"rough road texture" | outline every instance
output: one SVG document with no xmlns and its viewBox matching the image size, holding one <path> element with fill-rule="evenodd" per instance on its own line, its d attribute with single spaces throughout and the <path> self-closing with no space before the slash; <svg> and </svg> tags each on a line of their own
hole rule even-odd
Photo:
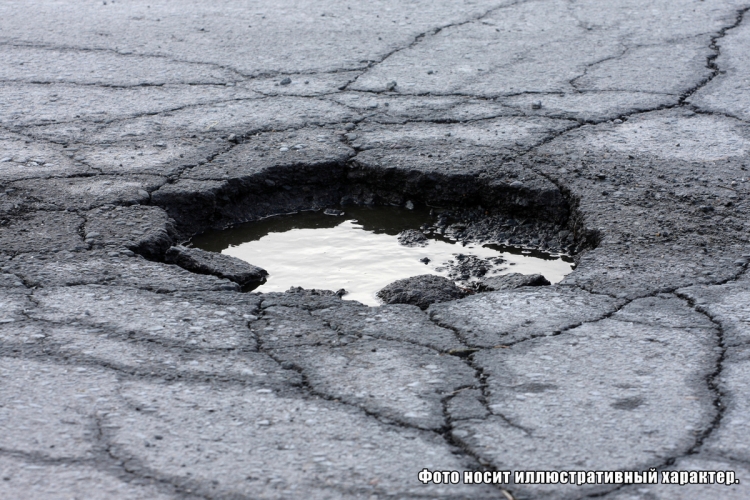
<svg viewBox="0 0 750 500">
<path fill-rule="evenodd" d="M 738 0 L 556 0 L 276 1 L 4 1 L 0 11 L 0 498 L 205 499 L 491 498 L 606 499 L 750 498 L 750 242 L 750 115 L 749 2 Z M 387 305 L 374 309 L 322 293 L 246 294 L 232 281 L 166 264 L 163 253 L 199 231 L 294 208 L 325 207 L 339 202 L 469 204 L 559 224 L 578 249 L 578 268 L 559 285 L 496 291 L 430 306 Z M 733 470 L 742 482 L 732 485 L 425 484 L 417 480 L 419 470 L 639 470 Z"/>
</svg>

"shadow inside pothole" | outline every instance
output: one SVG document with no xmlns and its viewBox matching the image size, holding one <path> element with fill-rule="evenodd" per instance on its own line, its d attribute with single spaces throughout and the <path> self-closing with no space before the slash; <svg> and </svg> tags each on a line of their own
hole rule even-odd
<svg viewBox="0 0 750 500">
<path fill-rule="evenodd" d="M 446 277 L 468 291 L 492 290 L 493 278 L 513 273 L 528 275 L 541 274 L 551 283 L 557 282 L 573 270 L 573 259 L 563 251 L 570 238 L 556 224 L 486 215 L 481 209 L 445 210 L 414 206 L 410 201 L 406 207 L 384 206 L 347 206 L 271 217 L 221 230 L 211 230 L 192 238 L 192 245 L 203 250 L 218 252 L 238 258 L 268 271 L 268 279 L 255 290 L 261 292 L 282 292 L 294 287 L 335 290 L 346 289 L 344 298 L 372 305 L 382 303 L 375 294 L 393 281 L 428 274 Z"/>
</svg>

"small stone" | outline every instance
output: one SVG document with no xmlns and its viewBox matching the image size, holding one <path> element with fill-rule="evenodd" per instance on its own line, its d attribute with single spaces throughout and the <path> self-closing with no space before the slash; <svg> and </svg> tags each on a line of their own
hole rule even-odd
<svg viewBox="0 0 750 500">
<path fill-rule="evenodd" d="M 350 122 L 344 125 L 344 129 L 347 131 L 349 131 L 353 130 L 356 126 L 354 123 Z"/>
<path fill-rule="evenodd" d="M 347 133 L 346 135 L 345 133 L 345 138 L 349 141 L 353 141 L 357 139 L 358 137 L 358 135 L 353 133 Z"/>
<path fill-rule="evenodd" d="M 386 90 L 389 91 L 394 91 L 397 85 L 397 83 L 396 81 L 392 81 L 386 84 Z"/>
<path fill-rule="evenodd" d="M 292 83 L 292 80 L 288 77 L 285 78 L 279 82 L 281 86 L 282 85 L 288 85 Z"/>
<path fill-rule="evenodd" d="M 0 163 L 3 163 L 11 161 L 13 159 L 10 157 L 3 157 L 5 158 L 0 159 Z"/>
<path fill-rule="evenodd" d="M 342 216 L 346 213 L 345 212 L 337 209 L 336 209 L 329 208 L 325 209 L 323 213 L 326 215 L 333 216 Z"/>
<path fill-rule="evenodd" d="M 285 146 L 281 147 L 279 149 L 280 152 L 285 152 L 289 151 L 289 148 Z"/>
<path fill-rule="evenodd" d="M 533 108 L 531 109 L 541 109 L 542 107 L 542 102 L 540 101 L 535 101 L 537 102 L 533 102 L 531 107 Z"/>
<path fill-rule="evenodd" d="M 521 181 L 515 180 L 517 181 L 513 181 L 510 185 L 511 188 L 519 188 L 523 187 L 523 183 Z"/>
<path fill-rule="evenodd" d="M 406 208 L 409 210 L 414 210 L 414 205 L 412 201 L 408 200 L 405 204 L 405 208 Z"/>
</svg>

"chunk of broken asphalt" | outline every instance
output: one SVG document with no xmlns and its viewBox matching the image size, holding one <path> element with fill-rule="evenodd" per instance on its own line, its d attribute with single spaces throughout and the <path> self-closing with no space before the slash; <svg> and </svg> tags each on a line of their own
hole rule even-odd
<svg viewBox="0 0 750 500">
<path fill-rule="evenodd" d="M 399 244 L 410 247 L 417 246 L 426 246 L 428 242 L 427 238 L 421 231 L 410 229 L 402 231 L 398 235 L 398 240 Z"/>
<path fill-rule="evenodd" d="M 546 286 L 551 284 L 542 274 L 536 274 L 526 275 L 519 273 L 511 273 L 506 275 L 489 277 L 482 280 L 481 286 L 483 291 L 491 291 L 513 289 L 525 286 Z"/>
<path fill-rule="evenodd" d="M 378 292 L 377 296 L 387 304 L 410 304 L 425 309 L 432 303 L 448 301 L 464 297 L 465 293 L 449 279 L 440 276 L 430 275 L 420 275 L 393 282 Z"/>
<path fill-rule="evenodd" d="M 254 284 L 263 282 L 268 274 L 266 270 L 230 256 L 182 246 L 173 246 L 166 252 L 165 259 L 168 263 L 173 263 L 187 270 L 202 274 L 209 274 L 235 282 L 244 287 Z"/>
</svg>

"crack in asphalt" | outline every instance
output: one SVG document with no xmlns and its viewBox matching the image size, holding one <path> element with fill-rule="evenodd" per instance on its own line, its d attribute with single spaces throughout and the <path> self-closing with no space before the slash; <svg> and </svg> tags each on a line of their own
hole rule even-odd
<svg viewBox="0 0 750 500">
<path fill-rule="evenodd" d="M 302 380 L 301 387 L 311 395 L 319 398 L 355 408 L 376 419 L 383 424 L 413 429 L 425 432 L 437 432 L 433 429 L 427 428 L 412 424 L 407 421 L 381 415 L 363 405 L 351 402 L 345 401 L 323 391 L 316 389 L 310 380 L 305 368 L 289 361 L 283 361 L 274 351 L 293 351 L 305 347 L 305 345 L 284 347 L 285 348 L 266 348 L 263 341 L 256 331 L 252 331 L 257 340 L 258 352 L 265 354 L 275 361 L 282 370 L 293 370 L 299 374 Z M 265 311 L 261 310 L 259 318 L 263 318 Z M 335 330 L 328 327 L 334 333 L 339 333 Z M 344 346 L 326 346 L 329 347 L 346 347 Z M 429 348 L 438 352 L 435 348 Z"/>
<path fill-rule="evenodd" d="M 720 29 L 718 32 L 711 37 L 709 47 L 714 52 L 706 58 L 706 67 L 712 71 L 710 75 L 696 86 L 685 93 L 680 97 L 679 105 L 684 105 L 687 99 L 709 83 L 720 74 L 720 70 L 716 61 L 720 54 L 719 40 L 726 36 L 728 32 L 740 26 L 744 19 L 745 14 L 750 10 L 750 6 L 736 11 L 736 18 L 733 23 Z"/>
<path fill-rule="evenodd" d="M 146 54 L 101 47 L 96 48 L 88 47 L 78 47 L 66 45 L 57 45 L 33 42 L 20 42 L 0 41 L 0 47 L 25 48 L 29 48 L 53 51 L 70 52 L 77 52 L 110 53 L 122 57 L 156 59 L 166 60 L 174 63 L 212 67 L 233 73 L 239 76 L 243 80 L 251 77 L 244 74 L 233 68 L 216 63 L 186 60 L 184 60 L 161 54 Z"/>
<path fill-rule="evenodd" d="M 717 344 L 721 349 L 715 365 L 715 370 L 705 376 L 705 383 L 708 389 L 714 395 L 713 406 L 718 410 L 708 427 L 697 436 L 693 445 L 683 453 L 665 459 L 660 464 L 652 466 L 658 471 L 671 466 L 679 459 L 692 455 L 698 454 L 705 440 L 720 426 L 726 406 L 723 402 L 725 396 L 719 385 L 727 349 L 724 340 L 723 326 L 705 311 L 695 305 L 695 301 L 673 290 L 668 293 L 685 301 L 691 308 L 705 316 L 716 326 Z M 544 337 L 557 336 L 586 324 L 593 324 L 610 318 L 636 300 L 665 295 L 664 291 L 655 291 L 646 296 L 627 300 L 611 311 L 594 320 L 586 321 L 562 328 L 551 335 L 535 335 L 513 342 L 504 343 L 502 347 L 511 347 L 524 342 Z M 531 436 L 531 432 L 527 429 L 514 423 L 499 413 L 489 408 L 488 403 L 489 399 L 486 391 L 488 387 L 486 380 L 488 376 L 484 375 L 483 368 L 473 363 L 473 352 L 466 361 L 475 371 L 483 397 L 483 403 L 490 415 L 498 416 L 511 426 L 519 429 Z M 602 497 L 627 486 L 623 484 L 606 491 L 583 496 L 578 498 L 597 498 Z M 452 326 L 436 321 L 428 314 L 429 319 L 441 327 L 453 330 L 458 338 L 462 339 L 460 332 Z M 490 350 L 494 348 L 472 346 L 480 350 Z M 471 451 L 469 444 L 463 444 L 467 451 Z M 736 277 L 724 281 L 724 283 L 734 281 Z M 669 327 L 681 330 L 686 329 L 679 327 Z"/>
<path fill-rule="evenodd" d="M 463 21 L 449 23 L 423 32 L 415 36 L 413 40 L 408 44 L 397 48 L 387 53 L 378 60 L 369 64 L 364 70 L 351 81 L 338 89 L 343 91 L 348 90 L 350 85 L 354 83 L 370 69 L 382 64 L 388 59 L 396 54 L 409 49 L 417 45 L 427 38 L 438 34 L 442 31 L 449 28 L 461 26 L 474 22 L 479 21 L 499 10 L 511 7 L 525 3 L 526 0 L 518 0 L 511 3 L 497 6 L 490 9 L 479 15 Z"/>
<path fill-rule="evenodd" d="M 448 405 L 452 399 L 462 390 L 476 388 L 473 386 L 457 388 L 453 393 L 449 394 L 441 400 L 443 410 L 443 414 L 446 424 L 444 438 L 449 445 L 462 451 L 466 457 L 470 458 L 474 461 L 476 465 L 474 470 L 482 471 L 497 472 L 498 470 L 494 465 L 486 461 L 467 444 L 462 440 L 453 435 L 453 419 L 448 409 Z M 485 384 L 480 379 L 480 372 L 475 369 L 476 376 L 482 385 L 481 390 L 483 395 L 481 403 L 485 406 L 491 416 L 492 413 L 487 406 L 486 399 L 484 398 Z M 513 498 L 509 491 L 504 488 L 503 485 L 493 485 L 504 495 L 512 500 Z M 509 425 L 525 431 L 525 429 L 514 425 L 502 415 L 498 415 Z"/>
<path fill-rule="evenodd" d="M 68 86 L 95 87 L 106 89 L 128 89 L 151 88 L 198 87 L 231 87 L 233 86 L 223 82 L 174 82 L 152 83 L 122 84 L 99 82 L 83 82 L 71 80 L 58 79 L 52 80 L 42 80 L 4 79 L 0 79 L 0 84 L 17 84 L 47 86 L 64 85 Z"/>
<path fill-rule="evenodd" d="M 628 46 L 624 46 L 619 54 L 608 56 L 594 62 L 586 64 L 582 73 L 579 75 L 569 80 L 568 84 L 575 89 L 579 90 L 576 81 L 588 75 L 588 70 L 593 67 L 601 64 L 608 61 L 615 60 L 619 59 L 625 56 L 633 47 Z"/>
<path fill-rule="evenodd" d="M 241 98 L 219 99 L 214 101 L 201 103 L 191 103 L 156 111 L 145 111 L 108 119 L 76 118 L 70 120 L 48 121 L 37 123 L 30 123 L 10 130 L 23 135 L 23 130 L 28 129 L 40 129 L 46 127 L 56 126 L 70 124 L 92 125 L 102 130 L 113 124 L 124 122 L 150 116 L 157 116 L 189 109 L 212 106 L 225 103 L 262 100 L 265 97 L 245 97 Z M 47 141 L 53 144 L 66 144 L 68 141 L 62 141 L 56 142 L 52 140 Z M 91 144 L 80 141 L 75 142 L 79 144 Z M 39 137 L 28 134 L 35 139 Z"/>
<path fill-rule="evenodd" d="M 710 436 L 721 424 L 727 406 L 724 402 L 726 396 L 720 386 L 720 380 L 724 367 L 727 351 L 725 340 L 724 326 L 702 308 L 696 306 L 696 302 L 683 294 L 675 291 L 674 295 L 684 300 L 697 312 L 703 315 L 716 326 L 716 339 L 719 350 L 714 370 L 706 376 L 705 381 L 707 387 L 710 393 L 714 394 L 713 404 L 716 409 L 716 414 L 710 424 L 696 439 L 695 443 L 685 454 L 669 459 L 667 465 L 672 465 L 678 457 L 679 458 L 698 453 L 703 444 Z"/>
<path fill-rule="evenodd" d="M 700 308 L 696 306 L 695 301 L 684 295 L 674 291 L 670 294 L 681 299 L 691 308 L 707 318 L 715 327 L 717 345 L 720 349 L 715 363 L 714 370 L 705 376 L 704 381 L 706 388 L 713 396 L 713 406 L 716 410 L 714 417 L 706 428 L 696 436 L 693 445 L 682 453 L 664 458 L 659 464 L 650 466 L 659 472 L 671 467 L 680 459 L 699 454 L 704 443 L 716 429 L 720 427 L 727 406 L 723 402 L 725 395 L 720 387 L 719 381 L 723 370 L 727 349 L 725 342 L 723 325 Z M 612 493 L 631 486 L 630 484 L 621 484 L 607 491 L 579 497 L 581 499 L 603 497 Z M 644 470 L 648 467 L 643 466 Z"/>
<path fill-rule="evenodd" d="M 456 390 L 440 399 L 443 410 L 443 416 L 444 424 L 437 429 L 422 427 L 397 418 L 382 415 L 378 412 L 363 405 L 343 400 L 316 388 L 307 375 L 305 368 L 292 362 L 283 360 L 273 353 L 278 350 L 288 350 L 293 351 L 305 346 L 294 346 L 276 349 L 264 347 L 264 344 L 259 335 L 253 329 L 253 333 L 257 339 L 258 351 L 264 353 L 275 361 L 281 369 L 286 370 L 291 369 L 298 373 L 302 380 L 301 388 L 311 396 L 353 408 L 374 419 L 381 424 L 391 427 L 410 429 L 423 433 L 430 433 L 440 435 L 449 447 L 462 451 L 466 458 L 476 460 L 474 454 L 460 446 L 456 445 L 452 436 L 445 405 L 447 400 L 461 388 Z M 389 492 L 380 489 L 379 494 L 390 496 Z M 264 317 L 263 310 L 260 311 L 260 318 Z M 332 332 L 337 333 L 335 329 L 328 327 Z"/>
</svg>

